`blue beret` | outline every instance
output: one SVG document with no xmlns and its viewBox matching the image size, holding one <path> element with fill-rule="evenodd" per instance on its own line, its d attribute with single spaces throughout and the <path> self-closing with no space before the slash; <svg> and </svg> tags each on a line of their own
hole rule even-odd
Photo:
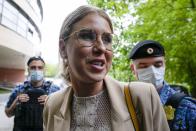
<svg viewBox="0 0 196 131">
<path fill-rule="evenodd" d="M 141 58 L 154 57 L 165 56 L 165 53 L 164 48 L 159 42 L 151 40 L 146 40 L 142 41 L 135 45 L 131 51 L 129 55 L 129 59 L 137 59 Z"/>
<path fill-rule="evenodd" d="M 32 61 L 37 60 L 41 60 L 45 65 L 45 63 L 42 57 L 38 56 L 33 56 L 32 58 L 31 56 L 27 63 L 27 66 L 29 66 Z"/>
</svg>

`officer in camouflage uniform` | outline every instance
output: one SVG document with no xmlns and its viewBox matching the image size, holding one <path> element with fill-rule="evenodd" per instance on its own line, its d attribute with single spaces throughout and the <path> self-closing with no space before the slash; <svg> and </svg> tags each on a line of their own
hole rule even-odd
<svg viewBox="0 0 196 131">
<path fill-rule="evenodd" d="M 138 43 L 132 50 L 129 55 L 129 59 L 132 59 L 132 64 L 130 65 L 131 69 L 138 80 L 146 82 L 151 83 L 155 86 L 159 94 L 162 103 L 164 107 L 169 124 L 171 131 L 196 131 L 196 100 L 187 95 L 181 93 L 177 90 L 172 89 L 170 86 L 164 79 L 165 69 L 165 60 L 164 58 L 165 54 L 163 46 L 159 43 L 160 42 L 150 40 L 146 40 Z"/>
<path fill-rule="evenodd" d="M 60 89 L 60 88 L 49 81 L 45 81 L 44 78 L 44 72 L 45 64 L 44 60 L 40 57 L 31 57 L 27 63 L 29 76 L 28 74 L 28 80 L 26 81 L 22 84 L 16 86 L 13 90 L 10 96 L 5 108 L 5 112 L 8 117 L 15 116 L 14 121 L 14 127 L 13 131 L 43 131 L 43 116 L 42 118 L 43 107 L 45 100 L 47 96 L 48 95 Z"/>
</svg>

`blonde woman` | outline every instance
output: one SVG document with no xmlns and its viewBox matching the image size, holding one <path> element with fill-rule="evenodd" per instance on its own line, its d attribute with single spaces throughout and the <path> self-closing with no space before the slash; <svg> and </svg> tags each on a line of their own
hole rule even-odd
<svg viewBox="0 0 196 131">
<path fill-rule="evenodd" d="M 113 54 L 112 48 L 113 30 L 112 23 L 108 15 L 102 10 L 98 8 L 89 6 L 81 6 L 71 13 L 64 21 L 61 30 L 59 40 L 59 49 L 63 64 L 64 69 L 63 74 L 65 80 L 69 83 L 69 87 L 49 97 L 45 104 L 44 115 L 44 131 L 119 131 L 133 131 L 134 127 L 126 104 L 123 90 L 124 84 L 121 83 L 107 76 L 106 76 L 111 66 Z M 130 91 L 132 92 L 133 102 L 136 109 L 140 130 L 147 131 L 165 131 L 169 130 L 165 115 L 160 102 L 158 94 L 152 85 L 138 82 L 130 83 Z"/>
</svg>

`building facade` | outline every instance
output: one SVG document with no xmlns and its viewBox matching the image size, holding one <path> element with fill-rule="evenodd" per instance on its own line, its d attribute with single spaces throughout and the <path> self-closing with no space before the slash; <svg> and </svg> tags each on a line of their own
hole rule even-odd
<svg viewBox="0 0 196 131">
<path fill-rule="evenodd" d="M 41 55 L 40 47 L 41 39 L 41 32 L 40 28 L 43 17 L 43 9 L 42 7 L 41 0 L 0 0 L 0 86 L 10 86 L 18 83 L 23 81 L 25 79 L 25 75 L 26 61 L 27 61 L 29 57 L 36 55 Z"/>
</svg>

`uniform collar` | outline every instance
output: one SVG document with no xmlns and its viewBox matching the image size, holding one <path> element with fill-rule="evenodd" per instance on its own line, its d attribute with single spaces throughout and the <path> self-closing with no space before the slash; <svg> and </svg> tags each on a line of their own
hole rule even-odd
<svg viewBox="0 0 196 131">
<path fill-rule="evenodd" d="M 174 94 L 175 94 L 176 91 L 172 89 L 166 81 L 163 82 L 163 87 L 159 93 L 159 94 L 161 101 L 162 104 L 165 105 L 168 99 Z"/>
</svg>

